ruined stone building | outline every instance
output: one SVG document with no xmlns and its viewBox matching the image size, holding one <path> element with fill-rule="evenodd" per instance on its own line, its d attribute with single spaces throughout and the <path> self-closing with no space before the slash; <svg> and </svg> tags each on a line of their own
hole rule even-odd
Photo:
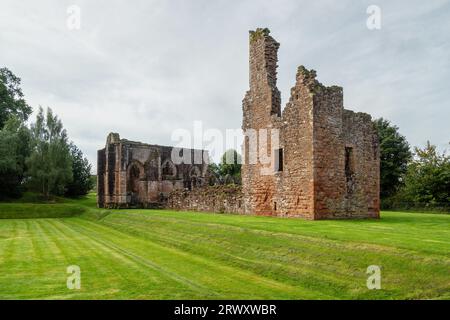
<svg viewBox="0 0 450 320">
<path fill-rule="evenodd" d="M 191 153 L 188 163 L 173 163 L 173 147 L 153 145 L 121 139 L 117 133 L 110 133 L 107 138 L 106 147 L 98 151 L 97 170 L 97 201 L 99 207 L 115 208 L 132 207 L 159 207 L 164 204 L 169 194 L 176 189 L 189 190 L 203 185 L 208 164 L 203 160 L 209 158 L 205 150 L 183 149 L 175 149 L 179 153 L 187 152 Z"/>
<path fill-rule="evenodd" d="M 243 120 L 242 127 L 244 135 L 242 174 L 242 186 L 204 186 L 208 166 L 203 162 L 198 165 L 182 164 L 177 166 L 169 159 L 173 148 L 121 140 L 117 134 L 109 134 L 106 147 L 98 152 L 98 204 L 102 207 L 124 207 L 138 205 L 149 207 L 157 205 L 172 209 L 295 217 L 310 219 L 379 218 L 379 173 L 380 167 L 378 138 L 369 115 L 343 109 L 343 88 L 336 86 L 326 87 L 316 80 L 316 73 L 301 66 L 297 69 L 296 82 L 290 93 L 290 99 L 282 111 L 280 93 L 277 87 L 277 53 L 279 45 L 265 28 L 250 32 L 250 63 L 249 72 L 250 88 L 243 101 Z M 200 150 L 189 150 L 189 152 L 207 152 Z"/>
<path fill-rule="evenodd" d="M 379 171 L 380 167 L 378 137 L 372 124 L 370 115 L 343 109 L 343 88 L 336 86 L 327 87 L 316 81 L 316 72 L 300 66 L 297 71 L 296 82 L 290 93 L 290 99 L 282 112 L 280 94 L 276 86 L 277 78 L 277 52 L 280 44 L 272 38 L 266 28 L 250 32 L 250 88 L 243 101 L 243 131 L 267 129 L 275 129 L 279 136 L 277 145 L 273 145 L 272 135 L 258 133 L 258 160 L 266 154 L 273 160 L 268 164 L 259 162 L 249 163 L 251 148 L 248 134 L 244 141 L 245 162 L 242 168 L 242 186 L 244 202 L 244 212 L 264 215 L 295 216 L 313 219 L 368 217 L 379 217 Z M 261 143 L 265 139 L 269 142 Z"/>
</svg>

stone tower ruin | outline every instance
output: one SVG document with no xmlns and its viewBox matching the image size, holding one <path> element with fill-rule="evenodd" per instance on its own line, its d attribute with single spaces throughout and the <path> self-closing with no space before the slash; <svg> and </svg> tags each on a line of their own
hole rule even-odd
<svg viewBox="0 0 450 320">
<path fill-rule="evenodd" d="M 370 115 L 343 109 L 343 88 L 336 86 L 326 87 L 316 80 L 316 72 L 302 66 L 298 67 L 295 84 L 291 89 L 289 101 L 282 111 L 280 93 L 277 87 L 277 52 L 280 44 L 270 36 L 268 29 L 258 29 L 250 32 L 250 47 L 249 70 L 250 88 L 243 101 L 243 120 L 242 127 L 245 136 L 243 150 L 244 162 L 242 168 L 242 185 L 244 204 L 244 212 L 251 214 L 302 217 L 308 219 L 323 219 L 379 217 L 379 173 L 380 167 L 378 137 L 372 123 Z"/>
</svg>

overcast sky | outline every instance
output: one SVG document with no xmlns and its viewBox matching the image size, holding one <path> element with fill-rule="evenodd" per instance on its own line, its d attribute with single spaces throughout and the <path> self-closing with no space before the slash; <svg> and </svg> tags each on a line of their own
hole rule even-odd
<svg viewBox="0 0 450 320">
<path fill-rule="evenodd" d="M 421 1 L 287 1 L 176 0 L 158 1 L 78 1 L 35 1 L 0 0 L 0 66 L 6 66 L 22 79 L 22 87 L 28 103 L 36 110 L 39 105 L 51 107 L 61 118 L 70 138 L 81 148 L 95 167 L 96 151 L 104 146 L 107 134 L 112 131 L 120 133 L 121 137 L 150 143 L 172 145 L 171 134 L 177 128 L 192 130 L 194 120 L 201 120 L 205 128 L 240 128 L 242 116 L 241 103 L 248 86 L 248 30 L 268 26 L 272 36 L 280 42 L 278 82 L 284 105 L 295 80 L 297 66 L 302 65 L 317 70 L 318 80 L 327 85 L 344 86 L 344 104 L 346 108 L 369 113 L 374 117 L 385 117 L 397 125 L 412 145 L 423 145 L 429 139 L 442 150 L 447 148 L 450 137 L 450 1 L 439 0 Z M 373 3 L 381 8 L 381 30 L 368 30 L 366 8 Z M 80 30 L 67 28 L 68 8 L 76 4 L 81 10 Z"/>
</svg>

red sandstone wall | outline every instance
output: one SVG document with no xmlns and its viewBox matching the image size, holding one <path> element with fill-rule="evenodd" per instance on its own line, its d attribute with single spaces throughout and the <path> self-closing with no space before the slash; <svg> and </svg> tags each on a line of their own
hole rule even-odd
<svg viewBox="0 0 450 320">
<path fill-rule="evenodd" d="M 313 110 L 314 132 L 313 136 L 314 160 L 314 183 L 315 205 L 315 219 L 330 218 L 336 217 L 342 214 L 344 210 L 345 186 L 345 172 L 344 168 L 345 160 L 345 149 L 342 137 L 342 125 L 343 99 L 342 88 L 338 87 L 326 87 L 316 82 L 314 90 L 314 106 Z"/>
<path fill-rule="evenodd" d="M 379 193 L 380 189 L 379 185 L 380 161 L 378 137 L 376 131 L 373 126 L 370 115 L 363 113 L 357 113 L 348 110 L 344 110 L 343 125 L 343 135 L 344 143 L 348 146 L 352 146 L 354 150 L 354 161 L 355 167 L 354 180 L 354 188 L 351 195 L 347 197 L 346 209 L 352 216 L 361 217 L 379 217 Z"/>
<path fill-rule="evenodd" d="M 281 117 L 279 93 L 276 83 L 277 52 L 279 45 L 273 38 L 261 31 L 257 31 L 250 36 L 250 88 L 243 102 L 243 130 L 279 129 L 279 146 L 275 146 L 268 138 L 267 149 L 258 139 L 258 147 L 272 159 L 272 164 L 268 166 L 257 164 L 244 164 L 242 168 L 243 186 L 246 213 L 283 216 L 294 216 L 312 219 L 314 211 L 313 154 L 313 123 L 312 114 L 313 98 L 309 88 L 304 83 L 310 81 L 303 69 L 299 69 L 296 85 L 291 89 L 291 97 Z M 275 172 L 273 167 L 274 157 L 274 149 L 283 148 L 283 171 Z M 267 176 L 261 173 L 262 168 L 268 169 Z M 244 150 L 249 148 L 244 142 Z"/>
<path fill-rule="evenodd" d="M 169 196 L 165 205 L 166 208 L 177 210 L 188 210 L 208 212 L 219 213 L 237 213 L 242 214 L 244 213 L 242 189 L 241 186 L 235 185 L 219 185 L 215 186 L 205 186 L 191 191 L 181 190 L 174 190 Z"/>
<path fill-rule="evenodd" d="M 282 118 L 278 120 L 278 126 L 281 131 L 281 144 L 284 156 L 283 171 L 275 174 L 275 184 L 277 208 L 275 214 L 281 216 L 291 216 L 302 217 L 308 219 L 312 219 L 314 210 L 313 177 L 313 146 L 311 142 L 313 138 L 312 97 L 310 91 L 305 84 L 308 80 L 299 68 L 296 78 L 296 84 L 291 90 L 291 96 L 289 101 L 283 111 Z"/>
<path fill-rule="evenodd" d="M 265 165 L 244 163 L 242 170 L 245 213 L 284 216 L 295 216 L 312 219 L 379 217 L 379 161 L 377 141 L 369 115 L 360 114 L 356 117 L 344 110 L 342 88 L 336 86 L 326 87 L 317 81 L 315 71 L 299 67 L 295 85 L 291 90 L 291 97 L 281 116 L 280 111 L 279 91 L 276 87 L 276 68 L 278 43 L 264 30 L 259 29 L 250 33 L 250 89 L 243 100 L 243 130 L 253 129 L 258 130 L 275 128 L 280 129 L 280 146 L 283 150 L 283 171 L 266 175 L 260 174 Z M 346 148 L 351 148 L 352 160 L 352 171 L 349 175 L 346 165 Z M 274 158 L 274 145 L 270 143 L 263 152 Z M 244 141 L 244 158 L 248 158 L 248 144 Z"/>
<path fill-rule="evenodd" d="M 244 113 L 242 129 L 245 131 L 250 129 L 255 130 L 272 128 L 273 119 L 279 117 L 280 113 L 280 94 L 276 86 L 277 51 L 279 44 L 263 30 L 258 30 L 250 34 L 250 90 L 247 92 L 243 102 L 243 113 Z M 244 141 L 244 162 L 242 168 L 242 179 L 245 203 L 245 212 L 254 214 L 265 215 L 269 215 L 273 214 L 274 195 L 275 191 L 274 186 L 274 177 L 271 173 L 270 164 L 261 164 L 261 155 L 272 157 L 272 145 L 269 131 L 266 137 L 268 144 L 263 144 L 260 135 L 261 131 L 257 131 L 258 146 L 261 146 L 258 151 L 258 163 L 254 164 L 249 163 L 250 152 L 248 143 Z M 268 174 L 262 174 L 262 170 L 268 170 Z"/>
</svg>

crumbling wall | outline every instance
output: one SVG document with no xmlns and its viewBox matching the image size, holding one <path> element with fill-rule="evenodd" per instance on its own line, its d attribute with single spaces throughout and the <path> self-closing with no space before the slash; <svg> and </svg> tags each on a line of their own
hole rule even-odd
<svg viewBox="0 0 450 320">
<path fill-rule="evenodd" d="M 280 138 L 280 146 L 283 151 L 283 170 L 280 172 L 274 172 L 277 195 L 275 200 L 277 203 L 276 215 L 300 217 L 313 220 L 314 206 L 313 158 L 313 144 L 311 143 L 313 139 L 313 97 L 309 86 L 314 74 L 307 71 L 304 67 L 299 67 L 296 75 L 296 82 L 295 86 L 291 88 L 291 93 L 289 101 L 283 111 L 281 119 L 278 121 L 277 128 L 281 129 Z"/>
<path fill-rule="evenodd" d="M 242 214 L 244 213 L 242 188 L 238 185 L 217 185 L 213 186 L 204 186 L 190 191 L 188 190 L 175 190 L 170 193 L 164 206 L 169 209 L 178 210 L 187 210 L 220 213 L 235 213 Z"/>
<path fill-rule="evenodd" d="M 345 196 L 344 143 L 342 138 L 343 96 L 342 88 L 337 86 L 326 87 L 314 79 L 313 90 L 313 138 L 312 142 L 313 146 L 314 176 L 314 219 L 332 218 L 341 213 Z"/>
<path fill-rule="evenodd" d="M 271 159 L 272 155 L 272 141 L 270 132 L 262 131 L 272 128 L 273 121 L 280 116 L 281 109 L 280 94 L 276 86 L 277 75 L 276 71 L 278 58 L 277 53 L 279 45 L 269 34 L 268 29 L 258 29 L 250 32 L 250 68 L 249 83 L 250 89 L 246 94 L 243 103 L 243 111 L 244 115 L 242 128 L 246 134 L 255 134 L 256 141 L 250 136 L 245 136 L 244 143 L 242 173 L 242 179 L 245 203 L 245 211 L 261 215 L 269 215 L 273 213 L 275 189 L 273 173 L 270 160 L 266 163 L 265 158 Z"/>
<path fill-rule="evenodd" d="M 98 178 L 97 198 L 98 206 L 110 208 L 135 207 L 161 207 L 168 194 L 174 190 L 201 186 L 205 181 L 205 175 L 207 171 L 207 163 L 203 160 L 208 158 L 205 150 L 184 149 L 183 152 L 190 152 L 192 163 L 174 164 L 171 159 L 173 147 L 153 145 L 121 139 L 115 132 L 108 135 L 105 148 L 98 151 L 98 161 L 97 174 Z"/>
<path fill-rule="evenodd" d="M 380 203 L 379 199 L 380 187 L 380 153 L 378 136 L 371 119 L 370 115 L 359 112 L 358 113 L 344 109 L 343 124 L 343 137 L 345 145 L 352 148 L 352 153 L 350 162 L 350 176 L 346 178 L 347 188 L 345 210 L 345 214 L 355 217 L 370 217 L 379 218 Z"/>
<path fill-rule="evenodd" d="M 291 96 L 281 115 L 279 92 L 276 86 L 276 69 L 278 44 L 269 34 L 268 29 L 259 29 L 250 32 L 250 88 L 243 101 L 243 132 L 254 130 L 258 132 L 258 151 L 257 163 L 247 163 L 249 150 L 248 139 L 244 139 L 244 163 L 242 167 L 242 181 L 246 213 L 285 216 L 303 217 L 309 219 L 319 219 L 379 217 L 379 154 L 376 134 L 373 129 L 369 115 L 344 110 L 342 88 L 337 86 L 326 87 L 316 80 L 316 72 L 300 66 L 297 72 L 295 85 L 291 90 Z M 267 146 L 261 135 L 263 129 L 279 129 L 279 146 L 274 143 L 267 135 Z M 261 164 L 261 158 L 267 155 L 272 161 L 271 165 Z M 282 158 L 282 169 L 277 165 L 275 159 Z"/>
</svg>

